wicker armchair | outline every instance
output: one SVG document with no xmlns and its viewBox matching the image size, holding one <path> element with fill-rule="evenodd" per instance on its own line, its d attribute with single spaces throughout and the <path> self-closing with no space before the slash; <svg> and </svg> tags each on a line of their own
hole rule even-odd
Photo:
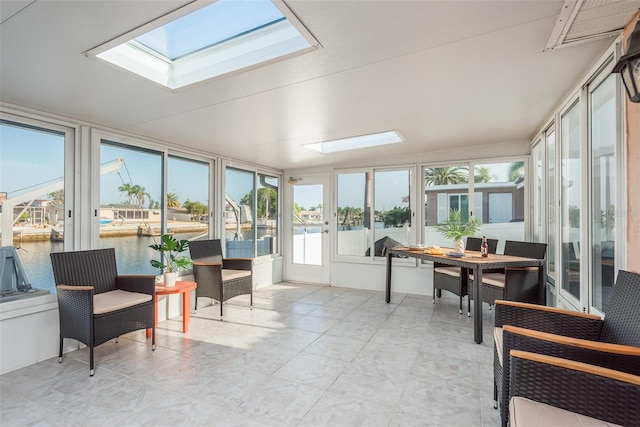
<svg viewBox="0 0 640 427">
<path fill-rule="evenodd" d="M 487 272 L 483 274 L 482 295 L 482 301 L 492 305 L 498 300 L 518 301 L 539 304 L 544 304 L 546 300 L 545 288 L 541 288 L 539 283 L 538 268 L 525 267 L 523 268 L 510 268 L 494 272 Z M 507 240 L 505 244 L 504 255 L 508 255 L 527 258 L 544 259 L 546 255 L 547 244 L 534 242 L 512 241 Z M 469 296 L 473 299 L 473 276 L 469 277 Z"/>
<path fill-rule="evenodd" d="M 514 349 L 570 359 L 633 374 L 640 376 L 640 274 L 620 270 L 612 292 L 611 299 L 604 319 L 594 315 L 555 308 L 530 304 L 504 301 L 496 301 L 494 340 L 494 401 L 499 402 L 503 426 L 508 420 L 509 375 L 510 365 L 509 353 Z"/>
<path fill-rule="evenodd" d="M 252 258 L 223 258 L 220 239 L 213 240 L 198 240 L 190 242 L 190 252 L 193 263 L 194 278 L 197 284 L 195 308 L 197 311 L 198 297 L 207 297 L 220 302 L 220 320 L 223 320 L 223 302 L 240 295 L 246 294 L 250 295 L 250 308 L 253 309 Z"/>
<path fill-rule="evenodd" d="M 462 314 L 462 301 L 464 296 L 468 294 L 468 272 L 462 270 L 469 270 L 458 267 L 450 266 L 438 263 L 434 263 L 433 280 L 433 303 L 436 304 L 436 296 L 440 298 L 442 289 L 455 294 L 459 297 L 459 313 Z M 482 238 L 468 237 L 466 243 L 465 249 L 472 251 L 480 251 L 482 242 Z M 496 252 L 498 241 L 497 239 L 487 239 L 489 254 L 495 254 Z M 470 317 L 470 299 L 468 299 L 467 316 Z"/>
<path fill-rule="evenodd" d="M 90 348 L 90 375 L 94 376 L 94 347 L 132 331 L 151 328 L 152 332 L 152 350 L 155 350 L 154 302 L 155 296 L 155 277 L 151 275 L 147 276 L 121 276 L 117 274 L 115 252 L 113 248 L 96 250 L 50 253 L 57 288 L 60 328 L 59 362 L 62 362 L 64 337 L 78 340 Z"/>
<path fill-rule="evenodd" d="M 514 427 L 559 425 L 568 426 L 604 425 L 608 423 L 627 426 L 640 425 L 640 376 L 633 375 L 584 363 L 522 351 L 511 350 L 510 426 Z"/>
</svg>

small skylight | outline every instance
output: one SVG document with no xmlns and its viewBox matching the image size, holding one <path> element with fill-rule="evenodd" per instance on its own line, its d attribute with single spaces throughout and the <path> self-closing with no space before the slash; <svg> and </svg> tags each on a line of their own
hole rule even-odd
<svg viewBox="0 0 640 427">
<path fill-rule="evenodd" d="M 405 142 L 404 138 L 396 131 L 388 131 L 386 132 L 358 136 L 322 142 L 303 145 L 303 147 L 323 153 L 323 154 L 351 150 Z"/>
<path fill-rule="evenodd" d="M 85 53 L 112 63 L 169 88 L 175 89 L 211 78 L 266 64 L 316 49 L 321 46 L 281 1 L 261 0 L 219 0 L 214 3 L 201 0 L 190 4 Z"/>
</svg>

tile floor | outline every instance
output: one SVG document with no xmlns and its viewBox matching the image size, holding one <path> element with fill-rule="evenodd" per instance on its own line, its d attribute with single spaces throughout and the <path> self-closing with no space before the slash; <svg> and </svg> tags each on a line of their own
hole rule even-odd
<svg viewBox="0 0 640 427">
<path fill-rule="evenodd" d="M 0 423 L 3 427 L 16 426 L 333 426 L 498 426 L 500 417 L 492 407 L 492 314 L 485 305 L 483 345 L 473 343 L 472 320 L 458 314 L 456 297 L 443 298 L 434 306 L 430 297 L 395 293 L 390 304 L 384 303 L 384 293 L 286 282 L 255 291 L 253 312 L 248 309 L 248 296 L 237 297 L 225 305 L 225 322 L 217 321 L 218 306 L 201 308 L 192 317 L 189 334 L 181 334 L 181 318 L 161 322 L 157 331 L 157 348 L 154 353 L 142 330 L 97 347 L 95 377 L 89 377 L 87 348 L 66 354 L 61 365 L 54 358 L 0 376 Z"/>
</svg>

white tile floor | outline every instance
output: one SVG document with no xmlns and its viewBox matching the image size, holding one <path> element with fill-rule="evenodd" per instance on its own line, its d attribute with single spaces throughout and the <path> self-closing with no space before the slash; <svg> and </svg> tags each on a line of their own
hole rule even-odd
<svg viewBox="0 0 640 427">
<path fill-rule="evenodd" d="M 87 348 L 66 354 L 61 365 L 55 358 L 0 376 L 0 426 L 177 426 L 499 426 L 499 415 L 492 407 L 492 314 L 485 305 L 483 345 L 474 344 L 472 319 L 458 315 L 456 298 L 443 298 L 434 306 L 430 297 L 394 293 L 390 304 L 384 303 L 384 293 L 283 282 L 254 292 L 254 311 L 248 309 L 248 296 L 237 297 L 225 304 L 225 322 L 217 321 L 219 306 L 202 308 L 192 317 L 189 334 L 181 334 L 181 318 L 161 322 L 157 331 L 157 348 L 154 353 L 142 330 L 96 347 L 96 376 L 89 377 Z"/>
</svg>

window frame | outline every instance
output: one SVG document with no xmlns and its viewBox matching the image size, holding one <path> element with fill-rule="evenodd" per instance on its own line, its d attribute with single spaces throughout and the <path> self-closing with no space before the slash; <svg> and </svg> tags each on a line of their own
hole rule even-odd
<svg viewBox="0 0 640 427">
<path fill-rule="evenodd" d="M 225 240 L 225 198 L 227 181 L 226 176 L 226 172 L 228 168 L 251 173 L 253 174 L 253 207 L 252 212 L 253 218 L 256 218 L 257 205 L 256 201 L 259 182 L 259 175 L 265 175 L 279 179 L 279 187 L 277 198 L 278 202 L 276 238 L 276 248 L 274 253 L 257 256 L 257 245 L 254 243 L 253 248 L 253 257 L 254 261 L 259 263 L 264 261 L 282 257 L 282 238 L 283 234 L 282 225 L 283 176 L 283 173 L 275 170 L 245 163 L 233 161 L 228 159 L 223 159 L 217 163 L 221 164 L 217 176 L 219 185 L 217 193 L 218 195 L 217 204 L 220 213 L 216 228 L 216 232 L 221 240 Z M 254 242 L 257 240 L 257 227 L 254 219 L 253 236 Z M 226 253 L 226 245 L 223 245 L 223 253 Z"/>
<path fill-rule="evenodd" d="M 64 135 L 63 154 L 64 181 L 63 188 L 65 195 L 63 220 L 65 228 L 63 245 L 64 251 L 73 250 L 77 247 L 80 233 L 82 216 L 80 210 L 80 187 L 82 183 L 75 172 L 78 167 L 80 160 L 77 141 L 79 136 L 79 127 L 71 123 L 49 117 L 18 111 L 0 106 L 0 119 L 17 127 L 38 129 Z M 55 303 L 57 299 L 54 284 L 52 282 L 50 294 L 31 298 L 20 298 L 16 300 L 0 303 L 0 313 L 13 308 L 19 309 L 23 308 L 30 312 L 38 312 L 41 304 Z M 34 284 L 34 288 L 39 288 L 38 284 Z M 48 256 L 44 262 L 49 263 Z M 9 246 L 13 246 L 13 240 Z"/>
<path fill-rule="evenodd" d="M 332 177 L 335 187 L 332 197 L 333 206 L 331 230 L 334 231 L 335 237 L 332 242 L 331 255 L 331 261 L 358 264 L 369 264 L 373 263 L 380 264 L 386 263 L 386 257 L 375 256 L 375 251 L 370 251 L 370 255 L 347 255 L 338 253 L 337 223 L 338 217 L 338 183 L 340 174 L 367 173 L 371 174 L 372 187 L 370 191 L 371 203 L 369 210 L 369 214 L 375 225 L 375 176 L 376 172 L 408 171 L 409 175 L 409 203 L 411 223 L 411 230 L 409 236 L 409 244 L 415 244 L 418 234 L 416 228 L 417 221 L 419 221 L 419 214 L 416 214 L 416 202 L 417 198 L 416 186 L 417 166 L 414 164 L 400 164 L 391 166 L 377 166 L 341 169 L 335 169 Z M 372 241 L 367 243 L 370 248 L 375 244 L 375 228 L 373 228 L 370 236 Z M 415 264 L 415 260 L 411 259 L 398 259 L 393 262 Z"/>
</svg>

